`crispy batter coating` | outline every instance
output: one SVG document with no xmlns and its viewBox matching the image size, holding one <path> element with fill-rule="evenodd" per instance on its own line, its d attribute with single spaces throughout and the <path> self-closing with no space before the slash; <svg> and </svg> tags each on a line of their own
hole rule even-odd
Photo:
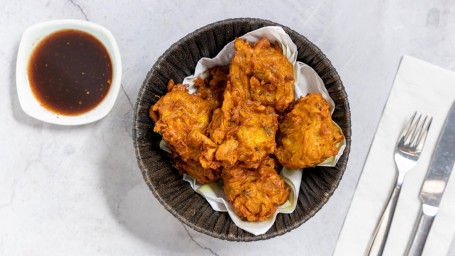
<svg viewBox="0 0 455 256">
<path fill-rule="evenodd" d="M 314 167 L 328 158 L 337 154 L 339 149 L 335 145 L 340 142 L 343 138 L 342 134 L 332 121 L 328 103 L 322 97 L 318 92 L 317 94 L 309 94 L 305 97 L 299 98 L 291 107 L 290 112 L 286 113 L 280 121 L 278 136 L 278 145 L 275 154 L 278 160 L 282 165 L 292 169 Z"/>
<path fill-rule="evenodd" d="M 176 157 L 175 162 L 180 174 L 184 174 L 185 173 L 189 175 L 198 181 L 199 183 L 204 184 L 215 182 L 221 179 L 221 169 L 211 169 L 203 168 L 199 162 L 190 160 L 188 161 L 182 161 L 181 159 L 177 158 Z"/>
<path fill-rule="evenodd" d="M 252 60 L 253 56 L 253 50 L 249 43 L 242 39 L 236 38 L 234 45 L 236 52 L 232 59 L 230 64 L 229 69 L 231 88 L 231 93 L 235 99 L 239 101 L 243 101 L 250 100 L 250 94 L 249 81 L 254 69 L 254 64 Z"/>
<path fill-rule="evenodd" d="M 275 151 L 276 146 L 275 135 L 278 128 L 278 124 L 277 115 L 273 107 L 264 106 L 257 102 L 249 101 L 249 100 L 236 103 L 231 94 L 230 83 L 228 85 L 224 95 L 223 107 L 214 111 L 211 122 L 208 128 L 208 134 L 210 138 L 219 147 L 211 155 L 205 154 L 207 162 L 219 162 L 222 167 L 231 167 L 237 164 L 250 168 L 257 168 L 262 160 L 264 158 Z"/>
<path fill-rule="evenodd" d="M 154 131 L 161 133 L 163 140 L 167 142 L 168 147 L 178 156 L 184 161 L 190 161 L 188 160 L 198 161 L 201 154 L 201 147 L 216 146 L 205 134 L 210 118 L 211 111 L 209 102 L 196 95 L 188 93 L 186 85 L 176 84 L 170 79 L 168 86 L 168 93 L 162 97 L 156 104 L 152 106 L 149 112 L 150 116 L 155 122 Z"/>
<path fill-rule="evenodd" d="M 194 82 L 194 85 L 197 89 L 196 95 L 208 101 L 209 101 L 211 109 L 213 110 L 221 107 L 223 100 L 223 94 L 226 87 L 227 81 L 229 81 L 229 67 L 215 67 L 208 70 L 209 75 L 205 80 L 200 77 L 196 78 Z"/>
<path fill-rule="evenodd" d="M 230 67 L 230 80 L 232 84 L 233 94 L 237 98 L 241 100 L 246 100 L 250 99 L 259 102 L 264 105 L 273 107 L 279 112 L 283 112 L 294 100 L 294 79 L 293 66 L 282 53 L 282 49 L 277 45 L 272 45 L 266 37 L 258 41 L 252 46 L 247 41 L 237 38 L 234 44 L 236 53 L 232 59 Z"/>
<path fill-rule="evenodd" d="M 163 138 L 167 143 L 168 147 L 173 151 L 173 155 L 178 169 L 181 174 L 186 173 L 194 178 L 200 183 L 204 184 L 216 181 L 220 179 L 220 169 L 213 169 L 203 168 L 199 162 L 202 150 L 209 151 L 211 147 L 214 150 L 216 146 L 205 134 L 209 122 L 211 111 L 210 102 L 194 94 L 189 94 L 186 85 L 176 84 L 170 79 L 168 86 L 168 93 L 162 97 L 149 111 L 150 115 L 155 122 L 154 132 L 160 132 Z"/>
<path fill-rule="evenodd" d="M 250 169 L 237 166 L 230 168 L 224 168 L 222 172 L 222 177 L 224 181 L 224 190 L 227 198 L 233 207 L 236 214 L 243 219 L 250 221 L 263 221 L 274 214 L 279 206 L 286 202 L 290 192 L 290 189 L 286 187 L 283 178 L 276 172 L 274 159 L 267 157 L 261 164 L 258 169 Z"/>
</svg>

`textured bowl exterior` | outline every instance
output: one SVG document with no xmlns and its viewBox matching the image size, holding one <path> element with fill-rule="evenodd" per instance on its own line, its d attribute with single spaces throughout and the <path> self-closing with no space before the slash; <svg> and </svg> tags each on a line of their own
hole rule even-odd
<svg viewBox="0 0 455 256">
<path fill-rule="evenodd" d="M 339 76 L 329 60 L 316 46 L 303 36 L 289 28 L 267 20 L 251 18 L 238 18 L 220 21 L 206 26 L 186 36 L 170 47 L 156 62 L 147 75 L 142 86 L 139 91 L 135 109 L 133 124 L 133 137 L 135 150 L 139 167 L 148 186 L 160 203 L 172 214 L 183 223 L 198 231 L 220 239 L 235 241 L 248 241 L 263 240 L 284 234 L 298 227 L 314 215 L 327 201 L 337 187 L 346 168 L 351 142 L 351 131 L 350 112 L 347 95 Z M 266 234 L 255 236 L 238 228 L 231 220 L 227 213 L 214 211 L 203 197 L 193 191 L 189 184 L 183 180 L 176 169 L 171 166 L 171 158 L 163 151 L 159 147 L 161 136 L 153 131 L 154 123 L 149 117 L 148 112 L 150 107 L 163 95 L 167 92 L 166 86 L 170 78 L 179 83 L 187 76 L 193 74 L 197 61 L 203 57 L 214 57 L 227 43 L 248 32 L 264 26 L 277 25 L 282 27 L 289 35 L 298 48 L 298 55 L 297 59 L 309 65 L 319 74 L 336 105 L 333 115 L 333 119 L 342 129 L 346 138 L 346 149 L 335 167 L 320 167 L 304 169 L 296 210 L 290 214 L 278 214 L 274 224 Z"/>
</svg>

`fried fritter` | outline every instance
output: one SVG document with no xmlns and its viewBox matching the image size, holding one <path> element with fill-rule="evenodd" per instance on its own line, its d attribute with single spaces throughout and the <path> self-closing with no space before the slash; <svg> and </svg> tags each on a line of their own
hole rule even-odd
<svg viewBox="0 0 455 256">
<path fill-rule="evenodd" d="M 194 178 L 198 182 L 202 184 L 212 183 L 213 182 L 217 182 L 221 177 L 221 169 L 211 169 L 203 168 L 199 162 L 193 161 L 192 160 L 186 161 L 182 161 L 181 159 L 177 158 L 175 162 L 180 174 L 184 174 L 185 173 Z"/>
<path fill-rule="evenodd" d="M 258 41 L 252 46 L 245 40 L 237 38 L 234 44 L 236 53 L 232 59 L 230 67 L 230 80 L 232 84 L 233 94 L 237 98 L 241 100 L 246 100 L 250 99 L 259 102 L 264 105 L 273 107 L 279 112 L 283 112 L 294 100 L 294 79 L 293 66 L 282 53 L 282 49 L 277 45 L 272 45 L 266 37 Z"/>
<path fill-rule="evenodd" d="M 253 50 L 249 43 L 242 39 L 236 38 L 234 43 L 234 47 L 236 52 L 232 59 L 230 64 L 229 69 L 231 88 L 231 93 L 236 100 L 241 101 L 251 100 L 250 94 L 249 81 L 254 69 L 254 64 L 252 60 L 253 56 Z"/>
<path fill-rule="evenodd" d="M 215 145 L 205 134 L 210 118 L 211 111 L 209 102 L 196 95 L 188 93 L 186 85 L 176 84 L 170 79 L 168 86 L 168 93 L 160 98 L 156 104 L 152 106 L 149 112 L 150 116 L 155 122 L 154 131 L 161 133 L 163 140 L 167 142 L 168 147 L 179 157 L 184 161 L 190 161 L 188 160 L 198 161 L 201 154 L 201 148 L 206 146 Z"/>
<path fill-rule="evenodd" d="M 233 207 L 236 214 L 241 218 L 250 221 L 263 221 L 274 214 L 279 206 L 286 202 L 290 192 L 290 188 L 286 187 L 283 178 L 277 173 L 275 168 L 276 164 L 274 159 L 267 157 L 261 164 L 258 169 L 250 169 L 236 166 L 231 168 L 224 168 L 222 172 L 222 177 L 224 181 L 224 189 L 226 197 Z"/>
<path fill-rule="evenodd" d="M 230 84 L 228 84 L 224 97 L 222 108 L 214 111 L 211 122 L 208 128 L 208 134 L 210 138 L 218 147 L 215 153 L 207 156 L 207 161 L 218 162 L 224 167 L 231 167 L 237 164 L 250 168 L 257 168 L 264 157 L 274 152 L 276 147 L 275 135 L 278 128 L 278 116 L 273 107 L 264 106 L 257 102 L 249 101 L 249 100 L 236 103 L 231 94 Z"/>
<path fill-rule="evenodd" d="M 309 94 L 305 97 L 300 98 L 291 106 L 291 110 L 283 116 L 280 122 L 278 134 L 278 144 L 275 155 L 280 163 L 284 166 L 293 169 L 313 167 L 319 164 L 328 158 L 337 154 L 339 149 L 335 146 L 344 138 L 338 127 L 333 122 L 331 116 L 328 103 L 322 97 L 320 93 Z"/>
<path fill-rule="evenodd" d="M 207 130 L 207 134 L 215 146 L 210 145 L 207 147 L 203 147 L 200 158 L 200 162 L 203 168 L 207 168 L 216 169 L 221 167 L 221 162 L 216 159 L 216 150 L 218 149 L 218 145 L 222 143 L 228 129 L 224 122 L 223 113 L 220 107 L 213 112 L 211 120 Z M 215 141 L 214 140 L 218 141 L 218 144 L 214 142 Z"/>
<path fill-rule="evenodd" d="M 194 85 L 197 89 L 196 95 L 208 101 L 209 101 L 211 109 L 213 110 L 221 107 L 223 100 L 223 94 L 226 87 L 227 81 L 229 81 L 229 67 L 215 67 L 208 70 L 209 76 L 205 80 L 200 77 L 196 78 L 194 82 Z"/>
</svg>

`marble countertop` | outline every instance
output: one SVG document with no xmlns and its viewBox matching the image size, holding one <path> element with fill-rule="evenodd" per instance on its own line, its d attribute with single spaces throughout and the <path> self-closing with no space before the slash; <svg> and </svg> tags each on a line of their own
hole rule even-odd
<svg viewBox="0 0 455 256">
<path fill-rule="evenodd" d="M 75 0 L 61 1 L 41 1 L 20 0 L 2 2 L 0 14 L 0 113 L 0 255 L 233 255 L 237 254 L 260 255 L 332 255 L 372 140 L 402 55 L 407 54 L 451 70 L 455 70 L 455 3 L 442 0 L 404 1 L 262 1 L 261 5 L 240 1 L 132 1 L 128 2 Z M 312 218 L 300 227 L 287 234 L 270 240 L 251 243 L 241 243 L 218 240 L 190 229 L 182 224 L 161 206 L 147 187 L 137 166 L 132 141 L 133 106 L 139 89 L 149 69 L 161 54 L 173 43 L 194 30 L 215 21 L 236 17 L 254 17 L 268 19 L 285 25 L 304 35 L 327 55 L 339 73 L 348 93 L 352 115 L 352 147 L 347 170 L 339 187 L 324 207 Z M 122 88 L 114 108 L 108 116 L 97 122 L 88 125 L 69 127 L 47 124 L 29 117 L 21 110 L 18 100 L 15 81 L 15 61 L 21 34 L 27 27 L 35 23 L 60 18 L 72 18 L 92 21 L 107 27 L 115 36 L 119 45 L 123 64 Z"/>
</svg>

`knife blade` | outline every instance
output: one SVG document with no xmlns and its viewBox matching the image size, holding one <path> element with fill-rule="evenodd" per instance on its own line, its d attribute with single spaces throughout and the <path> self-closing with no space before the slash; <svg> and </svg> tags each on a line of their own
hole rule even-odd
<svg viewBox="0 0 455 256">
<path fill-rule="evenodd" d="M 453 104 L 450 111 L 440 136 L 428 170 L 420 193 L 420 197 L 423 204 L 435 207 L 439 207 L 440 202 L 448 180 L 454 165 L 455 157 L 455 104 Z"/>
<path fill-rule="evenodd" d="M 436 215 L 446 186 L 454 165 L 455 157 L 455 103 L 453 103 L 440 135 L 427 172 L 419 196 L 422 202 L 422 207 L 410 241 L 407 248 L 405 255 L 421 255 L 423 251 L 427 237 L 430 231 L 434 218 Z"/>
</svg>

